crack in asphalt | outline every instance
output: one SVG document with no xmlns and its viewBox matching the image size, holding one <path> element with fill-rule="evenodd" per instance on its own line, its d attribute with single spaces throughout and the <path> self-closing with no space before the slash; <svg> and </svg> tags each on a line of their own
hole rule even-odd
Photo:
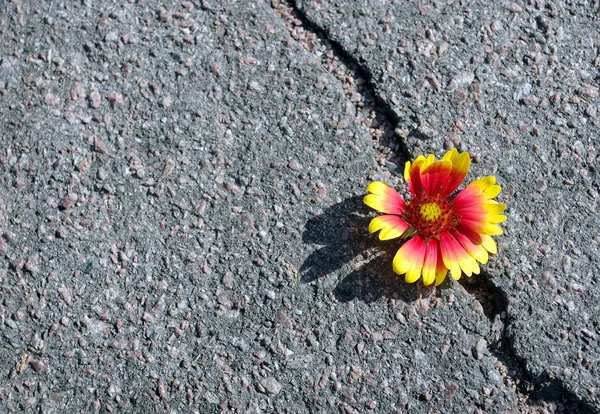
<svg viewBox="0 0 600 414">
<path fill-rule="evenodd" d="M 489 351 L 508 369 L 506 375 L 514 382 L 519 393 L 526 397 L 528 407 L 540 405 L 544 402 L 550 402 L 561 400 L 569 409 L 563 412 L 594 413 L 593 408 L 570 391 L 556 378 L 552 378 L 545 373 L 535 378 L 528 370 L 526 360 L 518 355 L 513 346 L 508 330 L 510 323 L 508 312 L 509 299 L 505 291 L 493 283 L 491 276 L 483 272 L 475 279 L 462 278 L 459 282 L 465 290 L 474 296 L 480 303 L 491 324 L 491 331 L 486 339 L 489 344 Z"/>
<path fill-rule="evenodd" d="M 390 105 L 377 94 L 372 74 L 353 57 L 344 50 L 339 43 L 329 38 L 325 32 L 308 19 L 297 6 L 293 0 L 272 0 L 271 5 L 273 9 L 286 23 L 287 28 L 293 38 L 303 44 L 306 50 L 319 56 L 326 69 L 340 81 L 345 92 L 350 101 L 355 105 L 357 112 L 362 114 L 364 118 L 362 124 L 369 128 L 375 149 L 383 155 L 377 161 L 397 175 L 399 163 L 403 164 L 413 156 L 402 139 L 402 131 L 398 130 L 399 119 Z"/>
<path fill-rule="evenodd" d="M 297 6 L 294 0 L 271 0 L 272 9 L 286 22 L 287 28 L 293 38 L 303 44 L 306 50 L 319 56 L 326 69 L 341 81 L 346 95 L 364 117 L 362 124 L 369 127 L 375 149 L 383 155 L 376 160 L 397 175 L 398 165 L 390 160 L 405 162 L 414 157 L 402 139 L 419 133 L 415 128 L 406 134 L 397 129 L 400 121 L 393 109 L 376 91 L 371 72 L 363 66 L 338 43 L 330 38 L 324 30 L 309 19 Z M 490 275 L 484 272 L 476 279 L 463 278 L 459 282 L 465 290 L 474 296 L 480 304 L 491 325 L 490 333 L 486 339 L 490 345 L 489 349 L 506 370 L 505 376 L 514 383 L 516 392 L 521 395 L 519 401 L 529 412 L 546 403 L 560 401 L 567 407 L 564 412 L 590 413 L 594 411 L 591 406 L 571 392 L 557 378 L 551 378 L 546 373 L 536 378 L 528 371 L 526 361 L 515 352 L 508 330 L 509 323 L 508 308 L 509 301 L 505 292 L 492 281 Z M 418 121 L 409 117 L 413 121 Z"/>
</svg>

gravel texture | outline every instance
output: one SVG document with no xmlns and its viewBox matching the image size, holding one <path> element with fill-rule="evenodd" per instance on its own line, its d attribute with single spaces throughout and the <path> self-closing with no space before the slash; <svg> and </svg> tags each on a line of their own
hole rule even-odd
<svg viewBox="0 0 600 414">
<path fill-rule="evenodd" d="M 599 222 L 594 215 L 599 188 L 593 130 L 597 123 L 597 32 L 592 9 L 583 5 L 479 6 L 467 14 L 466 6 L 431 6 L 428 13 L 410 6 L 324 2 L 297 4 L 308 20 L 288 3 L 199 1 L 177 3 L 104 1 L 38 2 L 0 2 L 0 287 L 0 412 L 410 412 L 597 411 L 599 311 L 594 301 Z M 509 219 L 497 258 L 486 267 L 490 274 L 460 284 L 449 280 L 437 289 L 406 284 L 392 273 L 390 262 L 397 245 L 380 243 L 365 234 L 370 212 L 360 201 L 366 185 L 377 178 L 401 186 L 395 171 L 406 157 L 455 146 L 474 153 L 474 176 L 495 173 L 504 186 L 503 200 L 509 205 Z M 438 57 L 442 38 L 450 46 Z"/>
</svg>

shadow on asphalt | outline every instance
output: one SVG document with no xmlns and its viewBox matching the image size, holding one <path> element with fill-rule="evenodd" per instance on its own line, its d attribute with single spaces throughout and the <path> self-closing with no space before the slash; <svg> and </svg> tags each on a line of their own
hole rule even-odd
<svg viewBox="0 0 600 414">
<path fill-rule="evenodd" d="M 376 236 L 368 234 L 368 224 L 373 216 L 372 211 L 362 203 L 362 196 L 354 196 L 330 207 L 321 214 L 307 220 L 303 234 L 303 242 L 321 246 L 308 257 L 301 266 L 301 275 L 303 283 L 311 283 L 318 279 L 333 277 L 332 273 L 346 266 L 352 266 L 353 270 L 336 284 L 332 292 L 338 301 L 347 302 L 357 299 L 370 303 L 382 298 L 392 298 L 409 303 L 423 297 L 429 296 L 435 292 L 435 288 L 423 286 L 421 282 L 408 284 L 392 271 L 391 262 L 401 243 L 397 240 L 382 242 Z M 571 407 L 575 411 L 563 411 L 583 413 L 593 412 L 593 408 L 568 391 L 558 379 L 550 379 L 547 374 L 534 378 L 528 373 L 525 362 L 519 358 L 512 348 L 510 337 L 505 331 L 507 323 L 504 319 L 499 337 L 494 339 L 489 338 L 491 352 L 508 368 L 510 377 L 518 379 L 517 386 L 522 394 L 529 398 L 529 403 L 543 405 L 545 401 L 559 401 L 567 407 Z M 497 317 L 507 318 L 508 299 L 505 293 L 495 285 L 487 273 L 483 272 L 477 278 L 461 278 L 458 283 L 481 303 L 485 314 L 493 324 Z M 440 286 L 442 289 L 450 287 L 448 279 Z"/>
<path fill-rule="evenodd" d="M 357 299 L 370 303 L 384 297 L 411 303 L 420 298 L 430 296 L 435 290 L 431 287 L 424 287 L 421 283 L 409 284 L 393 272 L 391 264 L 394 255 L 400 246 L 400 240 L 378 241 L 377 236 L 368 234 L 368 224 L 372 217 L 371 211 L 362 201 L 362 196 L 354 196 L 330 207 L 321 214 L 309 219 L 305 226 L 303 242 L 322 246 L 311 254 L 301 266 L 302 282 L 309 283 L 321 278 L 330 277 L 331 273 L 349 264 L 353 267 L 353 271 L 338 282 L 333 291 L 334 296 L 341 302 L 348 302 Z"/>
</svg>

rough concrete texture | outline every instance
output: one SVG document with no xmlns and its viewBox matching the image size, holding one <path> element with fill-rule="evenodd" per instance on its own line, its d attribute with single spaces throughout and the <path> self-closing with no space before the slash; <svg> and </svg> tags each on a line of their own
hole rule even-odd
<svg viewBox="0 0 600 414">
<path fill-rule="evenodd" d="M 404 137 L 411 156 L 432 151 L 438 154 L 453 146 L 472 152 L 477 163 L 473 170 L 476 176 L 494 173 L 505 189 L 500 199 L 508 205 L 506 235 L 500 239 L 501 253 L 493 264 L 486 266 L 499 295 L 507 300 L 507 338 L 514 357 L 522 361 L 532 381 L 556 393 L 565 392 L 582 401 L 586 410 L 600 411 L 599 357 L 600 309 L 596 303 L 600 290 L 595 279 L 599 265 L 600 222 L 596 213 L 600 180 L 598 169 L 598 69 L 600 65 L 600 37 L 597 24 L 598 6 L 587 2 L 434 2 L 407 3 L 391 1 L 352 2 L 319 0 L 298 2 L 298 7 L 313 26 L 320 29 L 366 69 L 378 93 L 392 109 L 398 122 L 398 134 Z"/>
<path fill-rule="evenodd" d="M 592 128 L 598 123 L 593 12 L 588 6 L 494 6 L 434 6 L 420 10 L 411 4 L 299 3 L 308 20 L 284 3 L 199 1 L 177 3 L 88 1 L 56 3 L 22 1 L 0 2 L 0 231 L 0 412 L 371 412 L 596 411 L 598 310 L 593 300 L 598 220 L 593 216 L 598 185 Z M 360 202 L 365 186 L 374 178 L 403 186 L 388 169 L 425 150 L 440 153 L 451 144 L 474 153 L 476 164 L 470 177 L 493 173 L 500 178 L 510 217 L 497 259 L 486 267 L 490 274 L 459 284 L 449 280 L 435 290 L 405 283 L 392 273 L 390 263 L 397 245 L 383 244 L 365 234 L 370 213 Z M 339 46 L 313 34 L 321 27 Z M 392 143 L 394 126 L 400 139 Z"/>
</svg>

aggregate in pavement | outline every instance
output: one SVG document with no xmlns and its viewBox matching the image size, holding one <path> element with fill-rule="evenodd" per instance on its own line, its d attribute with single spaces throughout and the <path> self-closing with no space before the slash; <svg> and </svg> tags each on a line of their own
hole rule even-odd
<svg viewBox="0 0 600 414">
<path fill-rule="evenodd" d="M 168 6 L 160 2 L 131 3 L 86 1 L 58 3 L 6 2 L 0 10 L 0 100 L 1 143 L 0 162 L 0 284 L 3 290 L 0 305 L 0 411 L 119 412 L 178 411 L 231 412 L 432 411 L 518 410 L 529 407 L 507 367 L 489 347 L 504 334 L 498 309 L 487 310 L 461 285 L 449 281 L 436 290 L 405 284 L 391 272 L 390 261 L 395 249 L 365 235 L 368 212 L 360 200 L 366 184 L 375 178 L 399 182 L 378 166 L 369 130 L 340 81 L 323 66 L 320 57 L 292 38 L 280 16 L 266 2 L 183 2 Z M 590 167 L 589 153 L 570 152 L 571 142 L 558 140 L 555 148 L 539 147 L 556 175 L 569 160 L 577 173 L 569 187 L 552 188 L 553 180 L 531 196 L 520 187 L 528 183 L 522 166 L 514 168 L 520 146 L 511 144 L 502 158 L 480 150 L 481 166 L 475 174 L 494 172 L 502 178 L 511 207 L 511 222 L 498 260 L 491 270 L 507 297 L 512 345 L 533 373 L 537 362 L 523 352 L 537 344 L 526 335 L 540 335 L 559 316 L 579 330 L 581 298 L 592 298 L 592 279 L 566 280 L 557 272 L 532 286 L 524 273 L 542 266 L 569 265 L 569 276 L 591 267 L 594 255 L 584 262 L 590 243 L 569 247 L 569 260 L 554 257 L 550 227 L 545 256 L 537 238 L 522 230 L 520 216 L 532 198 L 570 192 L 571 198 L 552 209 L 571 207 L 574 215 L 585 210 L 587 182 L 598 183 L 592 169 L 585 177 L 576 168 Z M 534 312 L 543 310 L 548 289 L 572 313 L 552 314 L 533 330 L 527 324 L 539 320 L 518 318 L 518 309 L 535 303 Z M 591 325 L 583 336 L 573 329 L 556 349 L 572 350 L 585 340 L 584 359 L 595 349 L 595 328 Z M 580 237 L 582 215 L 564 221 L 569 238 Z M 544 217 L 533 214 L 528 230 L 544 231 Z M 549 161 L 561 144 L 565 147 L 564 164 Z M 484 144 L 495 148 L 506 144 L 506 135 L 497 131 L 497 140 Z M 573 366 L 572 377 L 587 381 L 586 372 Z M 560 404 L 541 402 L 546 409 L 562 408 Z M 587 310 L 592 324 L 595 310 L 592 302 Z M 415 154 L 421 148 L 407 136 Z M 550 357 L 541 349 L 538 358 Z"/>
<path fill-rule="evenodd" d="M 452 146 L 472 153 L 477 164 L 472 168 L 476 176 L 494 173 L 504 189 L 501 200 L 509 206 L 505 235 L 500 240 L 500 259 L 486 267 L 492 283 L 507 300 L 507 339 L 514 356 L 521 360 L 533 381 L 556 392 L 565 391 L 584 404 L 584 409 L 600 411 L 599 343 L 600 326 L 599 287 L 596 279 L 599 262 L 600 223 L 597 214 L 599 184 L 598 157 L 600 34 L 597 23 L 598 7 L 587 2 L 430 2 L 301 0 L 296 3 L 304 18 L 366 69 L 377 92 L 393 110 L 398 130 L 412 156 L 432 152 L 439 155 Z"/>
</svg>

